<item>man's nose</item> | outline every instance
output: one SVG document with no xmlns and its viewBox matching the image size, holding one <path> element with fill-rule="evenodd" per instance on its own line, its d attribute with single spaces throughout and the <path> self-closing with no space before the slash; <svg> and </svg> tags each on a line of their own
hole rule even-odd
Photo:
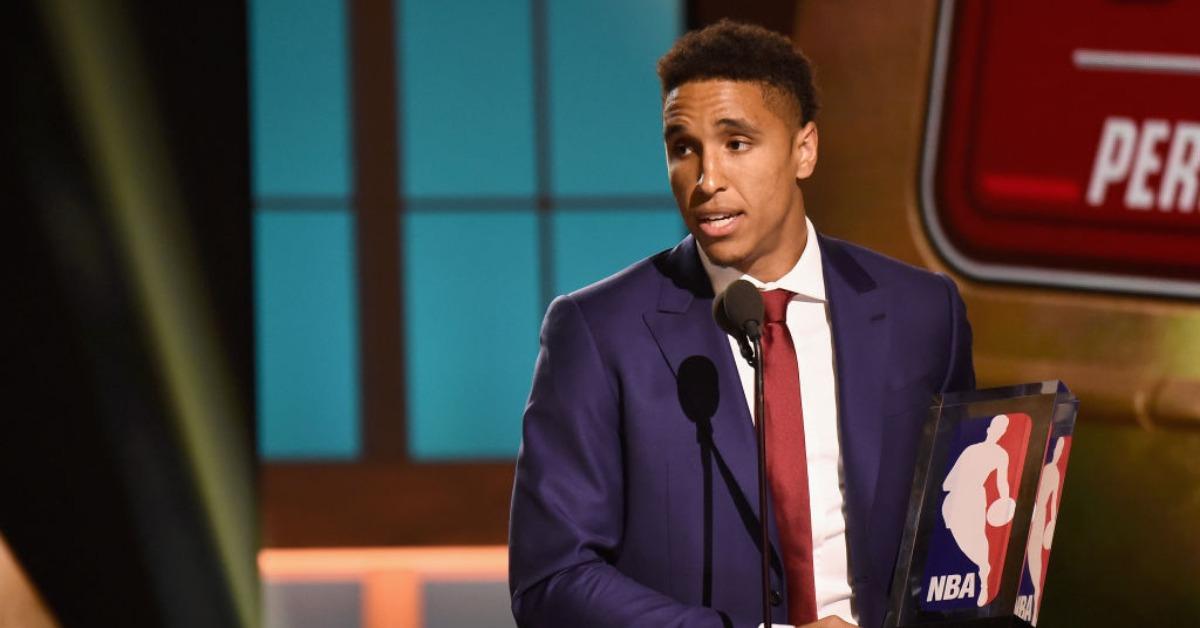
<svg viewBox="0 0 1200 628">
<path fill-rule="evenodd" d="M 696 183 L 703 193 L 710 196 L 721 190 L 725 187 L 724 177 L 720 170 L 720 165 L 718 161 L 715 157 L 709 157 L 703 160 L 699 179 Z"/>
</svg>

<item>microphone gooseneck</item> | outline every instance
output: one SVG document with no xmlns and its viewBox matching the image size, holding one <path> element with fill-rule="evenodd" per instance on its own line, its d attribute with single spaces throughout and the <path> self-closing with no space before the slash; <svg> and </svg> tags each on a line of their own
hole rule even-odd
<svg viewBox="0 0 1200 628">
<path fill-rule="evenodd" d="M 771 585 L 769 569 L 769 559 L 771 548 L 768 532 L 767 470 L 766 465 L 767 448 L 765 426 L 766 421 L 764 383 L 762 364 L 761 333 L 765 310 L 762 295 L 753 284 L 745 280 L 738 280 L 729 285 L 713 302 L 713 316 L 719 327 L 736 339 L 742 355 L 755 370 L 754 393 L 754 413 L 757 441 L 760 569 L 761 599 L 763 626 L 768 628 L 773 625 L 771 617 Z"/>
</svg>

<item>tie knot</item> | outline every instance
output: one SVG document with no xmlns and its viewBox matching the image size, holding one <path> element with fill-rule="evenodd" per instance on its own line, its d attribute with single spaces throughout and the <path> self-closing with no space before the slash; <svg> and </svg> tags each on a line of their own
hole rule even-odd
<svg viewBox="0 0 1200 628">
<path fill-rule="evenodd" d="M 787 306 L 794 293 L 783 289 L 775 289 L 762 292 L 764 307 L 764 323 L 768 324 L 773 323 L 785 323 Z"/>
</svg>

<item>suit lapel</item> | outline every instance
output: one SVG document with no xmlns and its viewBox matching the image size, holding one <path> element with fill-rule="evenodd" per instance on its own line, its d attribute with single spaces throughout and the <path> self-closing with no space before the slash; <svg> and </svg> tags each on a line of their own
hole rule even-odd
<svg viewBox="0 0 1200 628">
<path fill-rule="evenodd" d="M 680 365 L 689 357 L 700 356 L 709 359 L 718 373 L 719 404 L 712 420 L 713 445 L 731 472 L 740 490 L 757 514 L 757 466 L 755 432 L 728 339 L 713 321 L 711 311 L 713 295 L 711 285 L 696 252 L 694 239 L 689 236 L 659 261 L 659 267 L 665 276 L 656 310 L 645 313 L 644 319 L 669 366 L 677 376 Z"/>
<path fill-rule="evenodd" d="M 823 268 L 832 321 L 832 337 L 836 363 L 841 447 L 846 486 L 845 493 L 849 514 L 847 523 L 852 572 L 856 577 L 868 573 L 868 555 L 870 532 L 870 515 L 875 499 L 883 441 L 883 426 L 880 419 L 884 392 L 884 374 L 889 326 L 886 321 L 885 292 L 850 255 L 841 241 L 818 235 L 822 254 Z"/>
</svg>

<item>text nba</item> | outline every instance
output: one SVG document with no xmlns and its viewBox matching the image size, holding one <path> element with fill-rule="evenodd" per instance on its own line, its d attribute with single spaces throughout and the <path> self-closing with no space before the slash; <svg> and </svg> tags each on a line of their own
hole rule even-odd
<svg viewBox="0 0 1200 628">
<path fill-rule="evenodd" d="M 954 574 L 931 577 L 927 592 L 926 602 L 974 598 L 976 591 L 976 574 L 972 572 L 964 575 Z"/>
</svg>

